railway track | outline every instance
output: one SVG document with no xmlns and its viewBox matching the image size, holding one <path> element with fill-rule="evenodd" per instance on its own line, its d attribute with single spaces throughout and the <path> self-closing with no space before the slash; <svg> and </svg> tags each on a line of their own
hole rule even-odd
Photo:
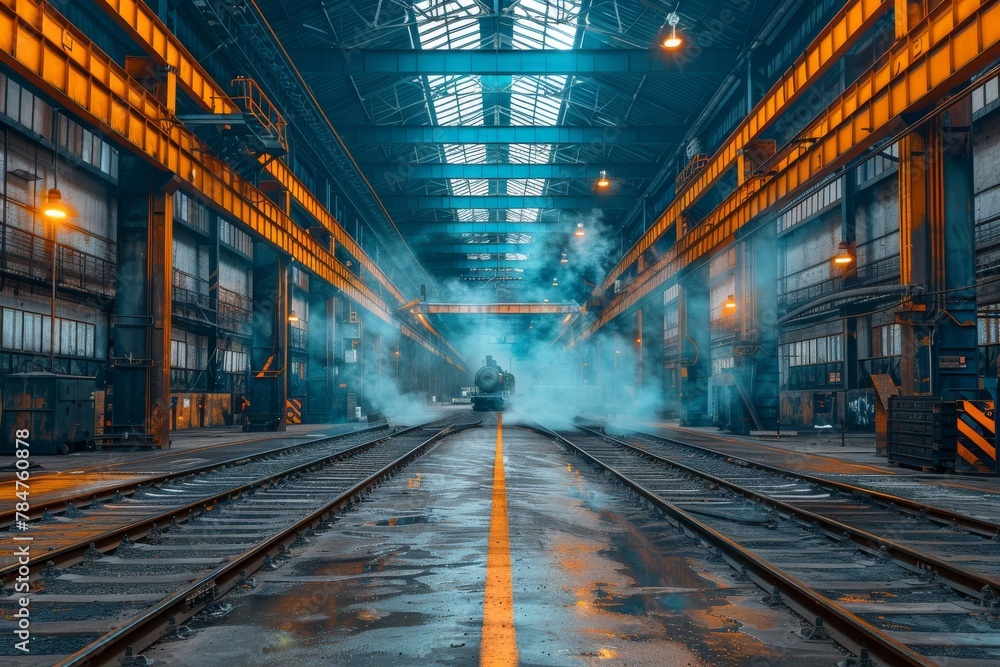
<svg viewBox="0 0 1000 667">
<path fill-rule="evenodd" d="M 664 513 L 669 521 L 700 541 L 708 550 L 769 593 L 767 603 L 788 606 L 812 625 L 802 632 L 809 641 L 831 638 L 857 657 L 844 664 L 863 665 L 872 658 L 880 665 L 988 665 L 1000 660 L 1000 547 L 995 524 L 933 507 L 933 512 L 914 510 L 913 501 L 808 478 L 771 467 L 755 467 L 748 462 L 720 456 L 660 447 L 648 441 L 628 442 L 586 428 L 558 433 L 532 425 L 620 480 Z"/>
<path fill-rule="evenodd" d="M 450 433 L 479 424 L 463 414 L 356 443 L 333 443 L 310 449 L 311 455 L 295 451 L 180 478 L 94 508 L 76 519 L 79 531 L 67 531 L 71 516 L 55 524 L 41 523 L 17 534 L 33 537 L 30 592 L 31 656 L 17 652 L 11 643 L 0 646 L 2 662 L 13 665 L 92 665 L 115 664 L 145 664 L 138 652 L 164 635 L 184 636 L 184 622 L 200 612 L 223 614 L 232 606 L 220 598 L 227 593 L 251 590 L 256 569 L 278 567 L 311 532 L 328 525 L 338 512 L 373 488 L 379 481 Z M 3 619 L 15 619 L 17 595 L 0 600 Z M 16 565 L 2 569 L 3 582 L 10 588 L 18 569 Z M 14 637 L 15 620 L 2 620 L 0 630 Z M 62 545 L 58 535 L 69 532 Z"/>
<path fill-rule="evenodd" d="M 925 521 L 962 529 L 985 538 L 1000 537 L 1000 523 L 997 519 L 996 509 L 1000 500 L 1000 493 L 970 488 L 943 488 L 936 483 L 942 479 L 940 475 L 931 476 L 936 484 L 926 484 L 927 476 L 872 474 L 832 474 L 814 475 L 721 451 L 699 444 L 639 431 L 622 431 L 616 435 L 636 446 L 674 461 L 698 467 L 710 473 L 715 468 L 724 473 L 735 470 L 733 465 L 799 480 L 804 484 L 824 489 L 835 495 L 852 497 L 856 500 L 864 499 L 866 507 L 871 510 L 873 505 L 886 505 L 904 515 L 915 516 Z M 879 521 L 891 520 L 890 512 Z M 831 504 L 830 511 L 837 511 Z"/>
<path fill-rule="evenodd" d="M 333 443 L 359 443 L 373 434 L 388 429 L 388 424 L 384 422 L 371 427 L 354 431 L 275 446 L 260 451 L 261 439 L 250 440 L 227 446 L 237 450 L 237 454 L 179 470 L 161 473 L 146 473 L 136 469 L 138 461 L 123 461 L 82 468 L 63 474 L 55 473 L 53 476 L 67 478 L 72 475 L 74 479 L 87 473 L 94 473 L 113 481 L 100 482 L 84 492 L 73 491 L 74 486 L 61 493 L 52 493 L 40 500 L 33 501 L 27 514 L 29 520 L 50 519 L 68 512 L 71 518 L 78 510 L 112 500 L 117 496 L 131 496 L 141 487 L 160 486 L 174 480 L 221 468 L 302 452 L 308 456 L 309 449 Z M 187 450 L 161 452 L 142 459 L 141 466 L 148 466 L 151 461 L 173 458 L 190 458 L 211 450 L 221 449 L 228 445 L 212 444 Z M 8 528 L 14 523 L 16 516 L 14 509 L 6 508 L 0 512 L 0 529 Z M 36 482 L 43 477 L 36 471 L 33 477 Z M 254 448 L 251 452 L 245 451 L 248 446 Z M 15 477 L 11 473 L 11 484 Z"/>
</svg>

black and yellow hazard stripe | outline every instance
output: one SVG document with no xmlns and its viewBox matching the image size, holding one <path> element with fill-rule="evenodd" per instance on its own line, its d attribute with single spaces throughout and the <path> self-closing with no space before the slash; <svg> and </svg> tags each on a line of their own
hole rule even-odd
<svg viewBox="0 0 1000 667">
<path fill-rule="evenodd" d="M 963 400 L 957 402 L 957 423 L 958 427 L 956 472 L 997 474 L 996 435 L 994 402 L 981 400 Z"/>
<path fill-rule="evenodd" d="M 288 398 L 285 403 L 285 408 L 286 424 L 302 424 L 302 403 L 300 399 Z"/>
</svg>

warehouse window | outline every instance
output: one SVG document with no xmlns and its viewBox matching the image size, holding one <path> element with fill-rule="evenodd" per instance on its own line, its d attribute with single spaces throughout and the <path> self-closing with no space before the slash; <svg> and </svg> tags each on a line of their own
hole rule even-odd
<svg viewBox="0 0 1000 667">
<path fill-rule="evenodd" d="M 253 242 L 251 237 L 244 232 L 238 229 L 232 224 L 225 220 L 219 219 L 219 239 L 222 244 L 251 259 L 253 258 Z"/>
<path fill-rule="evenodd" d="M 222 358 L 222 371 L 228 373 L 244 373 L 248 368 L 248 356 L 246 352 L 235 350 L 224 350 Z"/>
<path fill-rule="evenodd" d="M 4 349 L 32 353 L 50 353 L 50 316 L 7 308 L 3 308 L 2 343 Z M 56 317 L 56 344 L 55 355 L 96 358 L 96 325 Z"/>
<path fill-rule="evenodd" d="M 981 306 L 977 320 L 978 338 L 979 345 L 996 345 L 1000 344 L 1000 304 L 990 304 L 985 306 Z"/>
<path fill-rule="evenodd" d="M 712 371 L 713 375 L 721 375 L 724 369 L 731 369 L 735 367 L 735 358 L 731 356 L 716 358 L 712 358 Z"/>
<path fill-rule="evenodd" d="M 783 359 L 787 359 L 789 367 L 803 366 L 833 362 L 839 362 L 843 360 L 843 336 L 837 335 L 815 338 L 791 343 L 781 346 L 780 354 Z"/>
<path fill-rule="evenodd" d="M 178 368 L 187 368 L 187 343 L 183 341 L 173 340 L 172 339 L 170 355 L 171 367 Z"/>
<path fill-rule="evenodd" d="M 885 326 L 874 327 L 872 331 L 872 357 L 884 357 L 897 356 L 901 355 L 901 329 L 899 324 L 890 324 Z"/>
<path fill-rule="evenodd" d="M 207 337 L 175 328 L 172 333 L 174 337 L 171 341 L 171 358 L 170 363 L 172 368 L 187 369 L 204 369 L 207 365 Z"/>
</svg>

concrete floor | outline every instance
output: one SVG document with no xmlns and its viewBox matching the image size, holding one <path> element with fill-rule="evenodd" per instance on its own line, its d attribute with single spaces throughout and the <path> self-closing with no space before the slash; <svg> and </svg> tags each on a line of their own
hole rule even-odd
<svg viewBox="0 0 1000 667">
<path fill-rule="evenodd" d="M 523 665 L 696 666 L 833 665 L 844 657 L 830 644 L 806 644 L 795 634 L 800 621 L 785 609 L 770 609 L 761 603 L 762 591 L 735 581 L 727 566 L 708 562 L 697 544 L 631 500 L 624 491 L 535 433 L 509 427 L 502 430 L 510 563 L 506 575 L 513 591 L 513 651 L 484 630 L 484 600 L 494 607 L 503 601 L 486 590 L 488 550 L 491 564 L 504 545 L 489 528 L 497 497 L 493 466 L 497 441 L 494 414 L 487 414 L 484 426 L 447 439 L 344 516 L 276 572 L 257 572 L 258 588 L 233 599 L 230 613 L 198 621 L 191 639 L 160 642 L 146 654 L 166 665 L 334 665 L 341 667 L 416 665 Z"/>
</svg>

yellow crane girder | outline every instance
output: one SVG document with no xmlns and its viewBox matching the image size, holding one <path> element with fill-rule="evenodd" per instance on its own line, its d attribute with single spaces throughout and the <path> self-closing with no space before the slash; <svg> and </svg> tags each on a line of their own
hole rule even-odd
<svg viewBox="0 0 1000 667">
<path fill-rule="evenodd" d="M 241 109 L 231 100 L 226 90 L 216 82 L 147 4 L 138 0 L 94 0 L 96 4 L 132 39 L 151 57 L 157 60 L 159 64 L 169 66 L 175 69 L 179 86 L 189 97 L 205 111 L 221 114 L 241 113 Z M 290 196 L 331 233 L 334 239 L 400 303 L 407 301 L 401 292 L 300 180 L 291 171 L 285 163 L 271 160 L 263 168 L 288 192 Z"/>
<path fill-rule="evenodd" d="M 836 15 L 757 104 L 751 112 L 732 133 L 727 141 L 710 159 L 708 164 L 676 194 L 675 199 L 618 263 L 603 281 L 601 290 L 605 291 L 648 249 L 681 219 L 682 214 L 712 188 L 726 171 L 736 164 L 740 151 L 769 126 L 847 53 L 850 47 L 893 6 L 893 0 L 851 0 Z"/>
<path fill-rule="evenodd" d="M 733 240 L 736 232 L 758 215 L 777 206 L 897 132 L 905 129 L 899 117 L 924 109 L 947 96 L 960 84 L 967 81 L 1000 56 L 1000 0 L 944 0 L 890 49 L 888 53 L 823 110 L 799 135 L 815 140 L 810 147 L 784 155 L 774 166 L 775 175 L 765 182 L 750 181 L 725 200 L 608 304 L 601 315 L 571 342 L 590 335 L 655 292 L 671 285 L 680 270 Z"/>
<path fill-rule="evenodd" d="M 239 222 L 379 318 L 400 328 L 401 332 L 441 358 L 452 358 L 396 319 L 377 294 L 335 258 L 331 252 L 312 237 L 260 191 L 206 151 L 199 139 L 175 120 L 174 114 L 50 5 L 29 0 L 0 0 L 0 61 L 44 91 L 61 106 L 79 116 L 123 148 L 140 156 L 153 166 L 177 175 L 184 189 Z"/>
<path fill-rule="evenodd" d="M 435 315 L 450 314 L 520 315 L 550 315 L 575 314 L 580 313 L 580 306 L 572 303 L 495 303 L 473 304 L 443 303 L 421 303 L 416 307 L 422 312 Z"/>
</svg>

